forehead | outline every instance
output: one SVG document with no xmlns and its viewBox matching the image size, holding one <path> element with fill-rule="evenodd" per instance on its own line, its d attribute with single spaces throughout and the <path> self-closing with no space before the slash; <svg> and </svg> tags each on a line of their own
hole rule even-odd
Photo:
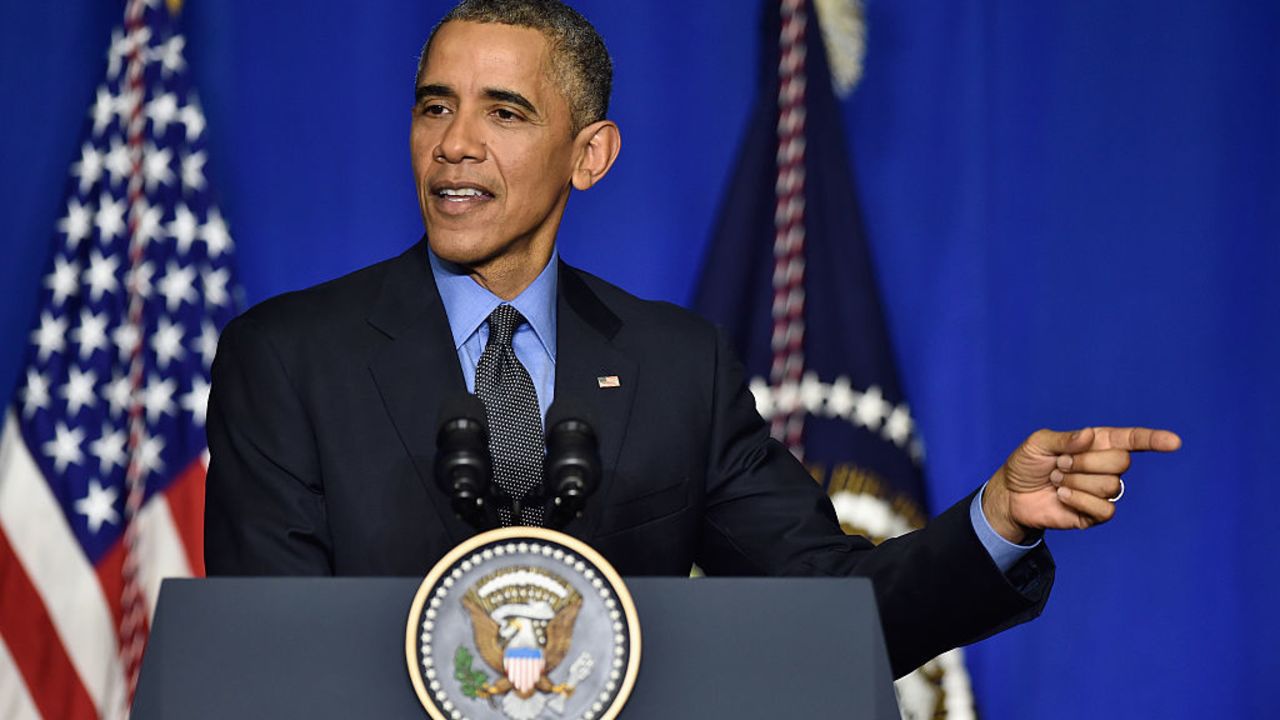
<svg viewBox="0 0 1280 720">
<path fill-rule="evenodd" d="M 549 43 L 542 33 L 534 29 L 501 24 L 452 21 L 441 26 L 430 44 L 419 84 L 445 84 L 462 93 L 496 87 L 526 93 L 537 93 L 544 90 L 548 84 L 551 57 Z"/>
</svg>

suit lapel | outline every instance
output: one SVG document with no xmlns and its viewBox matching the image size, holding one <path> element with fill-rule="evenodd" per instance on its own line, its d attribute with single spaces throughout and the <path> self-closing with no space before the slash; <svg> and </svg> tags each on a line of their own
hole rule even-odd
<svg viewBox="0 0 1280 720">
<path fill-rule="evenodd" d="M 434 479 L 435 442 L 438 419 L 436 415 L 443 399 L 450 394 L 465 391 L 465 384 L 442 303 L 429 267 L 425 239 L 399 257 L 389 270 L 380 295 L 367 321 L 388 337 L 388 342 L 372 359 L 369 367 L 384 404 L 428 497 L 453 543 L 457 543 L 473 534 L 473 530 L 453 514 L 449 499 L 436 486 Z"/>
<path fill-rule="evenodd" d="M 603 476 L 595 497 L 589 500 L 583 516 L 569 524 L 566 531 L 585 540 L 594 536 L 603 509 L 607 502 L 619 456 L 626 434 L 631 407 L 638 381 L 638 367 L 634 360 L 623 353 L 612 343 L 623 323 L 596 295 L 575 270 L 561 262 L 558 275 L 557 342 L 555 393 L 556 403 L 580 410 L 588 415 L 598 437 L 603 468 Z M 617 387 L 601 387 L 601 378 L 617 377 Z"/>
</svg>

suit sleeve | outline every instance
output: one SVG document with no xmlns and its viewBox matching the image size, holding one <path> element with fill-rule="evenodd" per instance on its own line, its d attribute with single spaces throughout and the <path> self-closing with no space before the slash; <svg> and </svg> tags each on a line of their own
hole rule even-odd
<svg viewBox="0 0 1280 720">
<path fill-rule="evenodd" d="M 735 575 L 856 575 L 872 579 L 894 675 L 899 678 L 940 653 L 1039 615 L 1053 579 L 1053 562 L 1043 544 L 1023 558 L 1007 575 L 1000 572 L 977 538 L 968 516 L 969 496 L 930 522 L 925 528 L 874 546 L 867 538 L 844 535 L 829 499 L 801 464 L 783 446 L 771 439 L 745 382 L 745 371 L 718 335 L 713 416 L 705 514 L 697 561 L 708 573 Z"/>
<path fill-rule="evenodd" d="M 207 431 L 211 458 L 207 482 L 205 516 L 205 558 L 208 575 L 332 575 L 332 556 L 323 488 L 311 422 L 280 355 L 265 333 L 250 317 L 241 316 L 228 325 L 221 336 L 213 368 Z"/>
</svg>

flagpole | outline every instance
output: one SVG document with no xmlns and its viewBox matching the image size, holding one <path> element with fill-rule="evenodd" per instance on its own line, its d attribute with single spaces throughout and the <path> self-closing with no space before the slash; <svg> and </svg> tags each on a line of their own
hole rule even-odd
<svg viewBox="0 0 1280 720">
<path fill-rule="evenodd" d="M 129 45 L 126 77 L 128 109 L 127 143 L 131 160 L 127 189 L 129 246 L 129 269 L 125 282 L 128 299 L 127 322 L 132 329 L 133 346 L 130 350 L 130 397 L 124 538 L 124 547 L 120 654 L 127 687 L 127 703 L 132 704 L 147 636 L 147 609 L 138 575 L 138 524 L 136 520 L 145 498 L 146 484 L 141 455 L 142 438 L 146 430 L 143 411 L 142 392 L 146 362 L 142 348 L 144 334 L 143 317 L 145 302 L 139 283 L 138 269 L 144 258 L 146 238 L 138 232 L 146 204 L 143 198 L 143 145 L 146 120 L 143 113 L 145 94 L 144 74 L 146 63 L 141 51 L 146 45 L 145 0 L 129 0 L 125 14 L 125 27 Z"/>
<path fill-rule="evenodd" d="M 777 166 L 772 317 L 772 348 L 771 383 L 776 387 L 798 387 L 804 370 L 804 348 L 805 130 L 805 74 L 807 11 L 806 0 L 782 0 L 781 9 L 777 143 Z M 771 433 L 799 458 L 803 459 L 804 407 L 794 407 L 772 418 Z"/>
</svg>

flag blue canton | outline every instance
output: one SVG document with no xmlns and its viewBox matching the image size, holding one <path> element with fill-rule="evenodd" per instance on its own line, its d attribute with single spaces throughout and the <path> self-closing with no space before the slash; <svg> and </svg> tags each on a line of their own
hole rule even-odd
<svg viewBox="0 0 1280 720">
<path fill-rule="evenodd" d="M 58 222 L 53 256 L 41 290 L 40 308 L 14 410 L 23 437 L 78 542 L 94 564 L 122 537 L 127 490 L 124 473 L 130 460 L 129 409 L 137 400 L 146 425 L 132 456 L 142 469 L 148 498 L 164 489 L 205 452 L 204 425 L 212 362 L 219 331 L 234 314 L 232 240 L 207 182 L 205 121 L 183 57 L 184 39 L 163 3 L 144 9 L 145 27 L 130 36 L 117 29 L 111 43 L 106 80 L 98 87 L 68 184 L 64 215 Z M 135 103 L 126 74 L 129 55 L 136 49 L 144 63 L 140 112 L 144 124 L 140 144 L 141 196 L 129 203 L 129 177 L 135 169 L 127 132 Z M 133 348 L 141 342 L 141 381 L 135 389 L 130 376 Z M 129 318 L 130 293 L 138 294 L 143 311 L 135 324 Z M 131 242 L 141 247 L 137 264 L 131 262 Z"/>
</svg>

